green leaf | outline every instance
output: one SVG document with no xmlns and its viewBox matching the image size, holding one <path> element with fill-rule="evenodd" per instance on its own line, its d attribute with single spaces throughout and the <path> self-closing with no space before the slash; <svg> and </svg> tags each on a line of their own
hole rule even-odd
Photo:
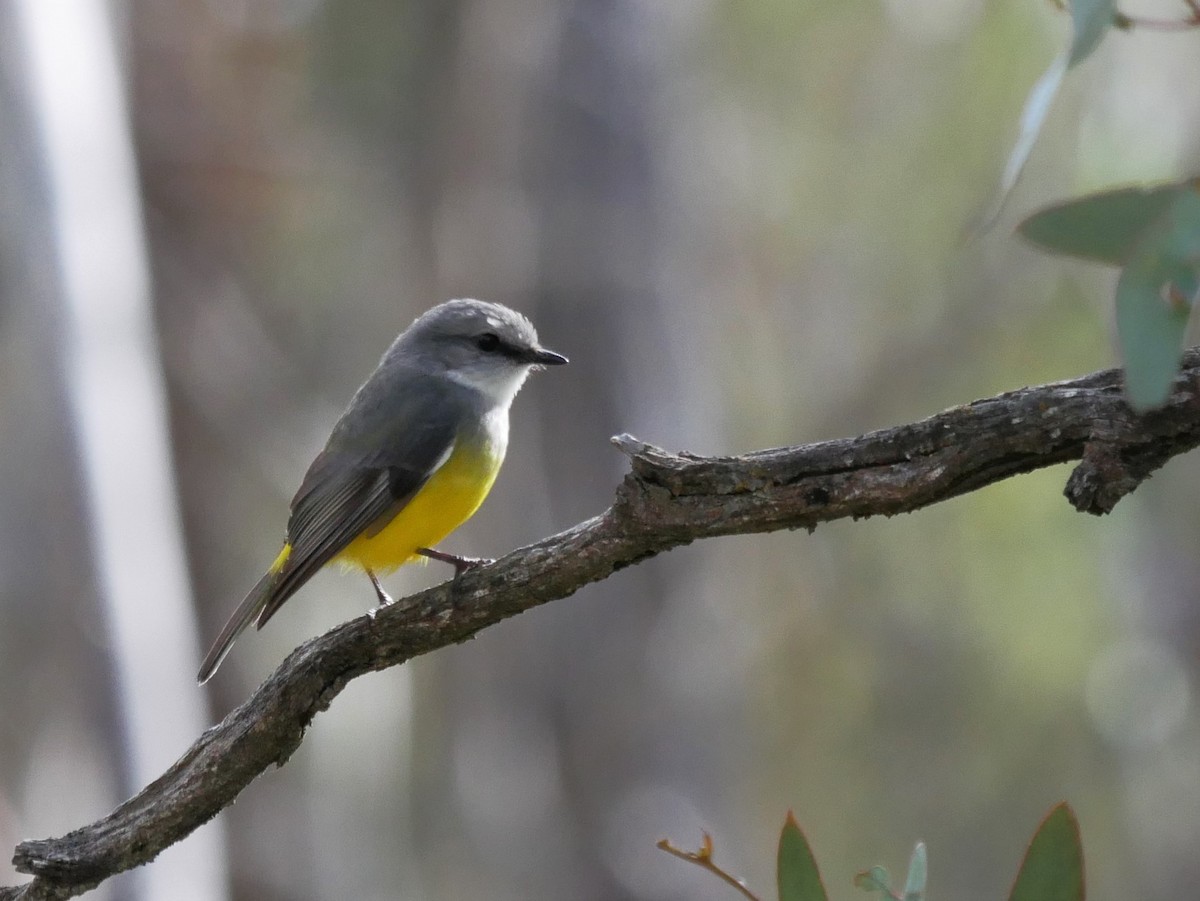
<svg viewBox="0 0 1200 901">
<path fill-rule="evenodd" d="M 1125 266 L 1116 290 L 1116 317 L 1121 348 L 1126 366 L 1126 386 L 1130 404 L 1140 411 L 1162 404 L 1168 397 L 1178 365 L 1190 314 L 1200 292 L 1200 179 L 1149 188 L 1132 187 L 1105 192 L 1048 208 L 1026 220 L 1020 227 L 1021 234 L 1047 250 Z"/>
<path fill-rule="evenodd" d="M 827 896 L 810 846 L 790 810 L 780 836 L 777 860 L 777 880 L 779 901 L 827 901 Z"/>
<path fill-rule="evenodd" d="M 926 889 L 927 873 L 927 856 L 926 845 L 922 842 L 917 842 L 910 860 L 904 893 L 904 901 L 922 901 Z"/>
<path fill-rule="evenodd" d="M 878 891 L 890 897 L 892 893 L 890 883 L 890 876 L 885 867 L 875 866 L 868 870 L 857 873 L 853 879 L 853 885 L 865 891 Z"/>
<path fill-rule="evenodd" d="M 1074 66 L 1090 55 L 1113 24 L 1117 10 L 1115 0 L 1071 0 L 1070 6 L 1073 28 L 1073 38 L 1067 66 Z"/>
<path fill-rule="evenodd" d="M 1126 388 L 1130 405 L 1140 411 L 1160 405 L 1167 400 L 1178 367 L 1189 317 L 1200 290 L 1200 197 L 1195 190 L 1183 189 L 1148 231 L 1118 281 L 1116 296 L 1116 313 L 1118 333 L 1126 370 Z"/>
<path fill-rule="evenodd" d="M 1129 187 L 1095 194 L 1049 207 L 1029 217 L 1018 226 L 1018 231 L 1027 239 L 1050 252 L 1079 257 L 1114 265 L 1122 265 L 1130 259 L 1145 233 L 1183 191 L 1190 190 L 1189 185 L 1171 184 L 1153 187 Z"/>
<path fill-rule="evenodd" d="M 1064 802 L 1051 809 L 1037 830 L 1029 846 L 1009 897 L 1009 901 L 1085 901 L 1084 884 L 1083 856 L 1078 823 L 1070 807 Z"/>
<path fill-rule="evenodd" d="M 1070 6 L 1073 36 L 1070 48 L 1055 58 L 1030 91 L 1021 115 L 1018 138 L 1009 156 L 994 198 L 978 227 L 984 229 L 990 228 L 998 218 L 1030 155 L 1068 69 L 1080 62 L 1094 50 L 1115 20 L 1117 0 L 1071 0 Z"/>
<path fill-rule="evenodd" d="M 994 198 L 988 211 L 983 217 L 980 227 L 985 229 L 991 227 L 999 216 L 1029 157 L 1068 67 L 1068 55 L 1059 55 L 1031 89 L 1021 114 L 1019 135 L 1007 161 Z"/>
</svg>

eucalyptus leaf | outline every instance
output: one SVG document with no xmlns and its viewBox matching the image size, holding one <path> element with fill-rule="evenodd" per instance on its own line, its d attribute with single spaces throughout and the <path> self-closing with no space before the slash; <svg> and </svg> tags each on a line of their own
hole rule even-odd
<svg viewBox="0 0 1200 901">
<path fill-rule="evenodd" d="M 886 868 L 877 865 L 868 870 L 857 873 L 853 880 L 854 886 L 865 891 L 878 891 L 887 896 L 892 894 L 889 874 Z"/>
<path fill-rule="evenodd" d="M 780 836 L 777 860 L 777 881 L 779 901 L 827 901 L 827 894 L 820 877 L 816 862 L 809 845 L 793 815 L 789 812 Z"/>
<path fill-rule="evenodd" d="M 1009 901 L 1085 901 L 1083 858 L 1078 822 L 1068 804 L 1061 803 L 1050 810 L 1040 825 L 1029 846 L 1009 897 Z"/>
<path fill-rule="evenodd" d="M 1190 313 L 1200 291 L 1200 195 L 1190 189 L 1181 190 L 1164 213 L 1147 232 L 1134 257 L 1121 274 L 1116 291 L 1116 313 L 1118 333 L 1126 371 L 1126 388 L 1130 405 L 1143 411 L 1167 401 L 1178 367 Z"/>
<path fill-rule="evenodd" d="M 1019 135 L 1007 161 L 989 211 L 983 218 L 982 228 L 989 228 L 999 216 L 1030 155 L 1069 65 L 1069 56 L 1063 53 L 1055 59 L 1031 89 L 1021 115 Z"/>
<path fill-rule="evenodd" d="M 922 901 L 925 895 L 927 876 L 927 851 L 924 842 L 918 842 L 915 847 L 910 859 L 903 898 L 907 901 Z"/>
<path fill-rule="evenodd" d="M 1067 71 L 1091 54 L 1115 21 L 1116 9 L 1115 0 L 1072 0 L 1070 7 L 1072 22 L 1072 40 L 1069 48 L 1057 56 L 1031 89 L 1021 114 L 1018 138 L 1008 158 L 993 200 L 987 213 L 982 217 L 981 228 L 989 228 L 998 218 L 1030 155 Z"/>
<path fill-rule="evenodd" d="M 1114 23 L 1117 10 L 1115 0 L 1071 0 L 1070 6 L 1073 28 L 1073 38 L 1067 66 L 1074 66 L 1091 54 Z"/>
<path fill-rule="evenodd" d="M 1164 213 L 1182 192 L 1191 188 L 1187 185 L 1172 184 L 1152 187 L 1127 187 L 1086 196 L 1049 207 L 1029 217 L 1018 226 L 1018 232 L 1044 250 L 1114 265 L 1122 265 L 1129 261 L 1148 230 Z"/>
</svg>

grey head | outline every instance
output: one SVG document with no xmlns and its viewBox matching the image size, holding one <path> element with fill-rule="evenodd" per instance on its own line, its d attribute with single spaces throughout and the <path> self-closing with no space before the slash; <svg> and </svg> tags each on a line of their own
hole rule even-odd
<svg viewBox="0 0 1200 901">
<path fill-rule="evenodd" d="M 507 407 L 521 387 L 530 371 L 550 365 L 560 365 L 568 362 L 566 357 L 540 346 L 534 326 L 525 316 L 500 304 L 472 299 L 458 299 L 439 304 L 421 315 L 397 339 L 385 358 L 385 364 L 400 357 L 430 376 L 439 374 L 485 395 L 491 403 Z"/>
</svg>

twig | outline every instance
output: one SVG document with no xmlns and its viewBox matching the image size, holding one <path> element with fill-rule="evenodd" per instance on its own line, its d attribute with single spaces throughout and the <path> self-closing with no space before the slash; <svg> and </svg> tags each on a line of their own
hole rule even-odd
<svg viewBox="0 0 1200 901">
<path fill-rule="evenodd" d="M 708 832 L 702 832 L 702 846 L 697 852 L 689 852 L 673 846 L 668 839 L 661 839 L 656 843 L 656 847 L 682 860 L 695 864 L 712 873 L 741 893 L 748 901 L 760 901 L 746 886 L 743 882 L 716 865 L 713 859 L 714 849 L 712 838 Z"/>
<path fill-rule="evenodd" d="M 1190 12 L 1186 19 L 1159 19 L 1131 16 L 1118 12 L 1114 15 L 1113 27 L 1123 30 L 1130 30 L 1136 28 L 1165 32 L 1190 30 L 1200 26 L 1200 0 L 1181 0 Z"/>
</svg>

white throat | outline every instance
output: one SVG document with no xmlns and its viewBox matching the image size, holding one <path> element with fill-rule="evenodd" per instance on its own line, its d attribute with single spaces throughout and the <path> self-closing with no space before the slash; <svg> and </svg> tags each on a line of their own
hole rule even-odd
<svg viewBox="0 0 1200 901">
<path fill-rule="evenodd" d="M 530 372 L 530 367 L 526 365 L 513 368 L 508 367 L 495 369 L 487 372 L 468 372 L 460 370 L 452 370 L 445 373 L 452 381 L 481 393 L 495 410 L 507 412 Z"/>
</svg>

